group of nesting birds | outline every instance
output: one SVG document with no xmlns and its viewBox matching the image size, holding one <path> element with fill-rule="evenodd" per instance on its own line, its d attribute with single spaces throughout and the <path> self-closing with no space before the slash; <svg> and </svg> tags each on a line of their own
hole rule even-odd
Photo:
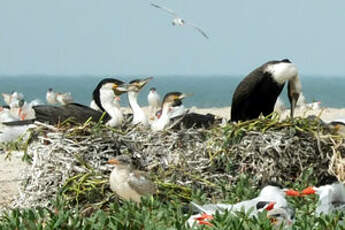
<svg viewBox="0 0 345 230">
<path fill-rule="evenodd" d="M 83 123 L 89 120 L 96 121 L 103 119 L 104 124 L 113 127 L 120 127 L 128 115 L 124 115 L 120 108 L 120 94 L 128 93 L 129 104 L 132 111 L 131 125 L 141 125 L 154 131 L 158 131 L 170 128 L 191 127 L 208 127 L 220 121 L 211 114 L 204 115 L 190 112 L 183 105 L 182 100 L 190 94 L 178 92 L 168 92 L 161 101 L 155 89 L 151 89 L 148 98 L 154 118 L 150 119 L 138 103 L 137 98 L 140 91 L 153 77 L 143 79 L 137 79 L 128 83 L 112 78 L 107 78 L 100 81 L 92 94 L 92 100 L 89 106 L 74 103 L 70 93 L 56 93 L 52 89 L 48 90 L 46 99 L 50 105 L 23 102 L 23 96 L 13 93 L 4 97 L 6 103 L 16 111 L 12 113 L 13 117 L 1 123 L 12 130 L 18 128 L 22 131 L 38 122 L 48 123 L 52 125 L 58 125 L 66 120 L 77 123 Z M 266 116 L 273 112 L 278 97 L 288 80 L 288 96 L 290 103 L 290 114 L 292 119 L 299 98 L 302 92 L 302 88 L 298 73 L 297 67 L 288 60 L 288 59 L 276 61 L 270 61 L 255 69 L 240 82 L 233 95 L 232 100 L 230 122 L 246 121 L 258 118 L 262 114 Z M 231 205 L 227 204 L 199 205 L 192 203 L 199 214 L 192 216 L 188 221 L 188 225 L 199 224 L 212 224 L 208 222 L 214 213 L 227 211 L 234 212 L 242 209 L 246 211 L 252 210 L 252 216 L 263 210 L 268 210 L 268 217 L 275 223 L 281 223 L 292 224 L 294 217 L 293 209 L 286 202 L 285 195 L 291 195 L 300 196 L 315 193 L 319 195 L 320 199 L 317 214 L 330 212 L 337 209 L 345 209 L 345 189 L 343 184 L 338 183 L 317 188 L 308 188 L 301 193 L 272 186 L 265 187 L 257 198 Z M 146 178 L 144 173 L 133 169 L 131 159 L 127 156 L 121 155 L 108 162 L 115 165 L 110 177 L 110 188 L 124 199 L 140 202 L 141 196 L 154 194 L 156 189 L 154 184 Z"/>
</svg>

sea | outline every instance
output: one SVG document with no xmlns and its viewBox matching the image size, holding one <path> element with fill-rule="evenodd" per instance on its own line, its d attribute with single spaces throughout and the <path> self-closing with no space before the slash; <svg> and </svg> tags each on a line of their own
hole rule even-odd
<svg viewBox="0 0 345 230">
<path fill-rule="evenodd" d="M 243 76 L 210 75 L 211 76 L 169 76 L 155 76 L 143 89 L 140 93 L 138 100 L 140 105 L 147 106 L 147 95 L 151 87 L 155 87 L 162 99 L 167 92 L 177 91 L 185 93 L 193 95 L 183 100 L 186 107 L 192 107 L 194 106 L 202 108 L 211 107 L 226 107 L 231 105 L 232 95 L 236 87 L 243 78 Z M 88 75 L 82 76 L 73 76 L 24 75 L 20 76 L 0 76 L 0 92 L 9 93 L 13 91 L 23 92 L 26 101 L 30 101 L 35 99 L 39 99 L 46 104 L 45 96 L 48 88 L 53 88 L 54 91 L 63 92 L 71 92 L 74 101 L 85 105 L 89 105 L 92 95 L 93 90 L 101 79 L 108 77 L 114 78 L 128 82 L 132 80 L 146 77 L 148 76 L 92 76 Z M 345 108 L 345 77 L 315 76 L 303 76 L 301 79 L 303 90 L 303 94 L 308 102 L 320 101 L 323 107 Z M 288 100 L 286 86 L 280 97 L 288 106 Z M 125 94 L 121 98 L 121 106 L 128 106 L 128 100 Z M 1 105 L 5 104 L 1 96 Z"/>
</svg>

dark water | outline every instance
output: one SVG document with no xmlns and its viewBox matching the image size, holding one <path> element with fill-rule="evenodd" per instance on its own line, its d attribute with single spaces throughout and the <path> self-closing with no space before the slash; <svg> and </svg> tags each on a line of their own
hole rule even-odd
<svg viewBox="0 0 345 230">
<path fill-rule="evenodd" d="M 193 106 L 202 107 L 222 107 L 231 105 L 231 98 L 235 88 L 243 77 L 235 76 L 156 76 L 143 90 L 139 96 L 139 103 L 142 105 L 147 105 L 147 94 L 150 87 L 156 87 L 162 98 L 166 92 L 177 91 L 194 94 L 193 96 L 185 99 L 184 104 L 189 107 Z M 0 92 L 10 92 L 14 90 L 22 92 L 25 96 L 25 99 L 29 101 L 38 98 L 45 102 L 45 96 L 47 88 L 52 88 L 57 91 L 66 91 L 71 92 L 76 102 L 88 105 L 91 99 L 92 91 L 101 79 L 108 76 L 101 77 L 91 76 L 75 76 L 71 77 L 61 76 L 0 76 L 1 81 L 0 88 Z M 317 101 L 321 101 L 323 106 L 341 108 L 345 107 L 345 78 L 337 77 L 301 77 L 303 92 L 308 102 Z M 113 76 L 126 82 L 138 78 L 144 78 L 145 76 L 118 77 Z M 281 97 L 286 103 L 288 102 L 286 90 L 283 90 Z M 122 98 L 122 105 L 127 106 L 127 99 L 125 95 Z M 5 104 L 2 100 L 0 104 Z"/>
</svg>

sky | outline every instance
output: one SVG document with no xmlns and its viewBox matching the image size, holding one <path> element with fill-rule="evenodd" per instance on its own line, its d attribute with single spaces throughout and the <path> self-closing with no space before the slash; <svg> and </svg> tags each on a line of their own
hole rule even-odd
<svg viewBox="0 0 345 230">
<path fill-rule="evenodd" d="M 297 65 L 301 74 L 313 76 L 345 76 L 345 0 L 326 1 L 322 0 L 239 0 L 152 0 L 152 2 L 172 9 L 187 22 L 193 23 L 199 26 L 210 36 L 207 40 L 190 26 L 176 27 L 171 24 L 172 16 L 151 6 L 150 1 L 138 0 L 0 0 L 0 75 L 32 75 L 39 74 L 71 76 L 76 75 L 107 75 L 111 74 L 138 75 L 245 75 L 267 61 L 288 58 Z"/>
</svg>

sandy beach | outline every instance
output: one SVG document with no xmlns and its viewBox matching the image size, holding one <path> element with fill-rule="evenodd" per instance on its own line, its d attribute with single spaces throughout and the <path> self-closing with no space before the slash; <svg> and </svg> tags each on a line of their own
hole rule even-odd
<svg viewBox="0 0 345 230">
<path fill-rule="evenodd" d="M 5 159 L 6 153 L 0 153 L 0 209 L 8 206 L 12 202 L 14 197 L 18 194 L 18 186 L 22 179 L 21 176 L 21 172 L 26 168 L 27 164 L 21 160 L 22 153 L 13 153 L 10 159 Z M 345 108 L 340 109 L 338 108 L 321 108 L 316 110 L 308 109 L 297 109 L 296 116 L 300 116 L 305 117 L 312 115 L 320 116 L 323 120 L 328 122 L 332 120 L 341 118 L 345 118 Z M 229 120 L 230 114 L 230 107 L 216 108 L 199 108 L 193 107 L 189 109 L 191 112 L 195 112 L 203 114 L 211 113 Z M 285 110 L 281 115 L 282 119 L 286 118 L 289 114 L 289 110 Z M 149 108 L 144 106 L 145 113 L 149 113 Z M 130 111 L 129 107 L 122 110 L 126 113 Z"/>
</svg>

